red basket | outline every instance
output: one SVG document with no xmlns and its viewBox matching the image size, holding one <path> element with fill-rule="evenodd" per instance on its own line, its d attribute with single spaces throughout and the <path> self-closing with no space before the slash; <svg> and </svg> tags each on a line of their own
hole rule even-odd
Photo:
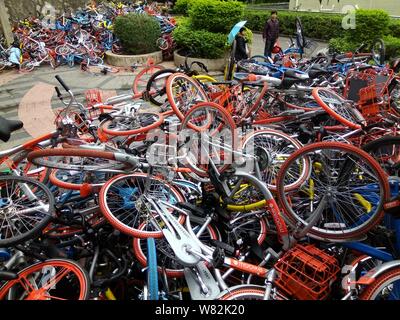
<svg viewBox="0 0 400 320">
<path fill-rule="evenodd" d="M 275 264 L 275 269 L 279 272 L 275 284 L 288 295 L 300 300 L 322 300 L 327 298 L 330 292 L 330 287 L 340 269 L 337 260 L 323 251 L 317 248 L 313 245 L 302 246 L 298 245 L 289 251 Z"/>
<path fill-rule="evenodd" d="M 96 89 L 93 89 L 85 91 L 86 105 L 87 108 L 91 108 L 96 104 L 102 103 L 102 94 L 101 90 Z"/>
<path fill-rule="evenodd" d="M 362 100 L 362 93 L 361 91 L 375 85 L 379 85 L 379 93 L 381 99 L 386 95 L 388 95 L 388 87 L 391 80 L 393 76 L 393 70 L 389 69 L 377 70 L 371 68 L 363 71 L 359 71 L 355 70 L 349 72 L 346 81 L 346 86 L 344 96 L 348 99 L 358 103 Z"/>
</svg>

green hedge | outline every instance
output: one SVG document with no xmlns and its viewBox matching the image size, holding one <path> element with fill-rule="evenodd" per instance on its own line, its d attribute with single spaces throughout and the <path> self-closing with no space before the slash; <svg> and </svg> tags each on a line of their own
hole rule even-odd
<svg viewBox="0 0 400 320">
<path fill-rule="evenodd" d="M 391 36 L 400 38 L 400 20 L 391 19 L 391 20 L 389 24 L 389 33 Z"/>
<path fill-rule="evenodd" d="M 191 52 L 193 57 L 202 58 L 214 59 L 221 58 L 224 54 L 226 41 L 227 37 L 226 34 L 220 33 L 215 33 L 203 30 L 194 30 L 191 28 L 189 23 L 181 23 L 173 32 L 173 36 L 175 41 L 179 48 L 186 50 Z"/>
<path fill-rule="evenodd" d="M 173 8 L 173 12 L 177 14 L 187 14 L 188 10 L 190 4 L 195 3 L 193 2 L 197 0 L 177 0 Z"/>
<path fill-rule="evenodd" d="M 349 32 L 346 36 L 353 41 L 360 43 L 373 41 L 377 38 L 381 38 L 388 33 L 388 29 L 390 21 L 390 18 L 387 12 L 383 10 L 369 10 L 361 9 L 356 11 L 356 29 Z"/>
<path fill-rule="evenodd" d="M 182 14 L 187 15 L 189 10 L 190 6 L 194 4 L 197 0 L 177 0 L 172 10 L 174 14 Z M 221 2 L 230 2 L 235 1 L 237 0 L 218 0 Z"/>
<path fill-rule="evenodd" d="M 125 53 L 130 54 L 144 54 L 153 52 L 158 50 L 156 43 L 161 34 L 161 29 L 159 24 L 155 18 L 149 15 L 145 15 L 131 13 L 124 16 L 120 16 L 115 19 L 114 28 L 114 33 L 121 42 Z"/>
<path fill-rule="evenodd" d="M 343 31 L 341 27 L 343 15 L 337 14 L 324 14 L 306 13 L 283 11 L 278 11 L 278 17 L 280 22 L 281 34 L 292 35 L 294 34 L 296 17 L 300 17 L 306 37 L 324 40 L 328 40 L 334 37 L 338 37 Z M 248 20 L 246 26 L 254 31 L 262 32 L 266 21 L 270 16 L 270 11 L 246 10 L 244 14 L 244 20 Z"/>
<path fill-rule="evenodd" d="M 400 38 L 395 37 L 391 36 L 386 36 L 384 38 L 386 50 L 386 59 L 389 60 L 400 56 Z"/>
<path fill-rule="evenodd" d="M 359 47 L 360 43 L 356 42 L 352 42 L 345 38 L 334 38 L 329 41 L 329 47 L 332 52 L 339 52 L 337 53 L 353 51 Z M 396 57 L 400 56 L 400 38 L 395 37 L 391 36 L 384 36 L 383 39 L 385 43 L 386 51 L 386 60 L 390 60 Z"/>
<path fill-rule="evenodd" d="M 244 11 L 244 4 L 237 1 L 227 1 L 205 0 L 197 0 L 190 5 L 188 13 L 193 28 L 197 30 L 205 30 L 213 32 L 223 32 L 221 33 L 229 32 L 234 25 L 242 19 Z"/>
<path fill-rule="evenodd" d="M 381 37 L 388 33 L 388 32 L 394 36 L 400 36 L 400 22 L 391 19 L 385 11 L 381 10 L 357 10 L 356 15 L 356 30 L 343 30 L 342 25 L 343 15 L 339 14 L 318 13 L 278 11 L 278 17 L 280 21 L 282 34 L 290 35 L 294 35 L 295 21 L 296 17 L 300 17 L 306 37 L 328 41 L 333 38 L 349 36 L 354 42 L 362 42 Z M 246 26 L 255 31 L 262 32 L 266 21 L 270 16 L 270 12 L 263 10 L 246 10 L 244 14 L 244 20 L 248 21 Z"/>
</svg>

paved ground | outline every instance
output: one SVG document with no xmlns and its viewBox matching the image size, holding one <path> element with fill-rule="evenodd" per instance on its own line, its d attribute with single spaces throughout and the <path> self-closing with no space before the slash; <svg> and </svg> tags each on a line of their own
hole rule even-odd
<svg viewBox="0 0 400 320">
<path fill-rule="evenodd" d="M 62 107 L 62 105 L 56 96 L 54 89 L 54 85 L 59 85 L 54 76 L 58 73 L 71 88 L 79 100 L 83 102 L 85 90 L 97 88 L 102 90 L 105 96 L 111 96 L 124 93 L 130 93 L 133 81 L 136 73 L 128 72 L 122 72 L 110 75 L 95 75 L 83 72 L 77 67 L 71 68 L 63 66 L 53 70 L 50 67 L 44 66 L 38 68 L 31 73 L 27 74 L 19 74 L 13 70 L 0 72 L 0 115 L 9 119 L 19 119 L 24 122 L 24 128 L 14 133 L 8 143 L 4 143 L 0 142 L 0 151 L 24 142 L 32 137 L 36 137 L 49 131 L 54 130 L 54 110 Z M 252 55 L 263 54 L 264 46 L 261 35 L 255 33 L 252 49 Z M 282 48 L 287 48 L 288 39 L 282 37 L 280 40 Z M 317 51 L 325 48 L 325 44 L 321 43 L 317 43 Z M 172 62 L 164 62 L 163 65 L 168 68 L 174 67 Z"/>
</svg>

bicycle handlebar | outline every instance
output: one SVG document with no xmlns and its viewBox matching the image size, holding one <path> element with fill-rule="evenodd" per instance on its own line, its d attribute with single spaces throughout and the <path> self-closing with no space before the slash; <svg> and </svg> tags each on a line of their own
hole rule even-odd
<svg viewBox="0 0 400 320">
<path fill-rule="evenodd" d="M 56 75 L 55 77 L 56 79 L 62 86 L 67 92 L 70 92 L 70 89 L 61 78 L 59 75 Z"/>
</svg>

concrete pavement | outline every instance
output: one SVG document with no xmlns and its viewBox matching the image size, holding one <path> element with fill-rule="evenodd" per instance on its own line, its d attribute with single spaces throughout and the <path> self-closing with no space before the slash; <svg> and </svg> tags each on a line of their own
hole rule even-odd
<svg viewBox="0 0 400 320">
<path fill-rule="evenodd" d="M 41 66 L 30 73 L 24 74 L 20 74 L 13 70 L 6 70 L 0 73 L 0 115 L 8 119 L 19 119 L 23 121 L 26 126 L 22 129 L 13 133 L 12 137 L 8 143 L 0 142 L 0 151 L 22 143 L 32 138 L 54 129 L 55 109 L 59 109 L 63 106 L 56 96 L 54 89 L 54 85 L 60 86 L 54 76 L 58 74 L 69 85 L 76 96 L 78 101 L 83 102 L 85 91 L 89 89 L 101 89 L 107 96 L 112 95 L 126 93 L 130 93 L 134 79 L 137 73 L 122 71 L 118 73 L 105 75 L 101 74 L 94 75 L 80 70 L 78 66 L 71 68 L 66 66 L 62 66 L 54 70 L 47 66 Z M 254 34 L 252 49 L 252 55 L 259 55 L 263 54 L 264 48 L 264 43 L 260 34 Z M 283 49 L 288 48 L 288 38 L 281 37 L 280 42 Z M 317 42 L 314 53 L 325 48 L 326 44 Z M 163 65 L 167 68 L 175 68 L 173 62 L 164 62 Z M 218 78 L 220 75 L 213 75 Z"/>
</svg>

